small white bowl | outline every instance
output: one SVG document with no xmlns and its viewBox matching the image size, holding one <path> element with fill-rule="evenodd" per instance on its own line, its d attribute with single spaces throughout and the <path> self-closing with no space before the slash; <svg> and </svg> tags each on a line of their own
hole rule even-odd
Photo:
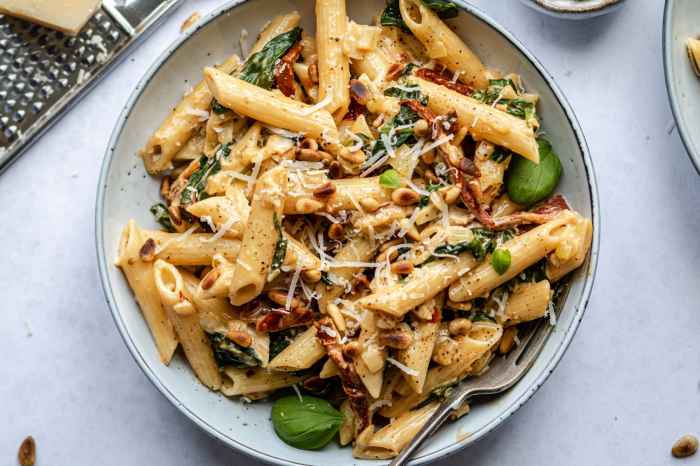
<svg viewBox="0 0 700 466">
<path fill-rule="evenodd" d="M 537 10 L 556 17 L 568 19 L 587 19 L 605 14 L 614 11 L 623 5 L 625 0 L 520 0 L 525 4 Z"/>
<path fill-rule="evenodd" d="M 686 46 L 686 40 L 690 37 L 700 37 L 700 3 L 696 0 L 667 0 L 665 9 L 663 31 L 663 49 L 665 76 L 671 107 L 679 134 L 696 169 L 700 174 L 700 78 L 695 73 L 688 57 Z"/>
<path fill-rule="evenodd" d="M 196 29 L 180 37 L 146 72 L 126 104 L 110 140 L 99 179 L 96 207 L 96 241 L 100 275 L 106 298 L 117 326 L 129 350 L 146 375 L 168 400 L 205 431 L 234 448 L 260 460 L 277 464 L 340 466 L 350 464 L 377 465 L 384 461 L 355 461 L 349 448 L 341 449 L 334 443 L 319 451 L 305 451 L 290 447 L 276 437 L 270 419 L 270 403 L 246 404 L 207 390 L 196 379 L 182 358 L 177 356 L 167 368 L 160 361 L 148 329 L 124 277 L 114 264 L 121 229 L 131 217 L 147 228 L 157 228 L 147 209 L 158 200 L 158 181 L 148 176 L 136 153 L 188 87 L 200 80 L 203 67 L 221 61 L 231 52 L 243 27 L 253 35 L 274 15 L 296 9 L 301 13 L 305 30 L 313 31 L 314 0 L 236 0 L 229 2 L 199 23 Z M 567 101 L 544 68 L 509 32 L 479 10 L 459 0 L 464 11 L 452 23 L 458 32 L 488 65 L 521 74 L 529 90 L 540 95 L 540 111 L 543 126 L 560 156 L 565 173 L 558 188 L 576 210 L 593 221 L 594 234 L 590 258 L 573 276 L 555 328 L 534 365 L 520 382 L 501 396 L 475 403 L 471 412 L 456 422 L 444 426 L 416 456 L 411 464 L 425 464 L 455 452 L 479 439 L 496 428 L 529 399 L 553 371 L 572 339 L 586 308 L 594 279 L 599 248 L 600 217 L 596 184 L 591 159 L 580 127 Z M 350 17 L 367 25 L 385 4 L 385 0 L 348 2 Z"/>
</svg>

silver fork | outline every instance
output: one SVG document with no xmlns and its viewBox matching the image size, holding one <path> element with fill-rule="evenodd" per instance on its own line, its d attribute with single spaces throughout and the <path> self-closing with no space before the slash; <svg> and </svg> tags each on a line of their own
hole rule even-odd
<svg viewBox="0 0 700 466">
<path fill-rule="evenodd" d="M 461 404 L 476 396 L 493 395 L 504 392 L 520 380 L 527 371 L 533 364 L 552 328 L 543 318 L 528 327 L 518 346 L 504 357 L 495 358 L 491 368 L 482 376 L 466 379 L 452 389 L 451 393 L 412 440 L 389 465 L 398 466 L 404 465 L 419 446 L 445 422 L 454 409 L 458 408 Z"/>
</svg>

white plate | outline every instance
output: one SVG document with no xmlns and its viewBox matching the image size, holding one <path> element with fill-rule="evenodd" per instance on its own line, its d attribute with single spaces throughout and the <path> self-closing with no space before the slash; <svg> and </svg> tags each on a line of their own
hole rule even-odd
<svg viewBox="0 0 700 466">
<path fill-rule="evenodd" d="M 700 79 L 694 72 L 688 57 L 685 44 L 687 38 L 700 36 L 700 3 L 696 0 L 666 0 L 663 30 L 663 48 L 665 75 L 672 111 L 676 121 L 677 128 L 689 155 L 696 168 L 700 173 Z"/>
<path fill-rule="evenodd" d="M 625 0 L 520 0 L 525 4 L 537 10 L 551 15 L 557 17 L 569 19 L 586 19 L 612 12 L 621 7 Z"/>
<path fill-rule="evenodd" d="M 184 360 L 178 356 L 168 368 L 161 364 L 147 327 L 121 272 L 113 265 L 121 229 L 131 217 L 145 227 L 156 227 L 147 209 L 158 200 L 158 181 L 147 176 L 137 152 L 187 87 L 200 79 L 202 68 L 227 56 L 237 42 L 239 31 L 244 27 L 254 35 L 273 15 L 296 9 L 302 13 L 304 29 L 313 31 L 313 0 L 237 0 L 229 3 L 206 18 L 197 29 L 179 39 L 149 69 L 136 87 L 119 119 L 109 144 L 99 180 L 96 210 L 96 237 L 99 268 L 106 298 L 118 328 L 129 350 L 150 380 L 183 413 L 207 432 L 239 450 L 262 460 L 279 464 L 298 464 L 347 465 L 354 462 L 349 448 L 340 449 L 334 443 L 317 453 L 295 449 L 277 439 L 270 421 L 270 405 L 266 403 L 245 404 L 211 392 L 198 383 Z M 559 187 L 576 210 L 593 219 L 594 233 L 591 258 L 575 274 L 557 325 L 532 369 L 512 390 L 491 401 L 475 404 L 472 412 L 457 422 L 446 426 L 419 452 L 414 464 L 422 464 L 452 453 L 484 436 L 516 411 L 542 384 L 554 368 L 572 339 L 587 304 L 593 281 L 599 244 L 600 221 L 596 185 L 591 160 L 580 127 L 567 102 L 542 66 L 510 34 L 480 11 L 463 3 L 464 11 L 453 23 L 459 33 L 488 65 L 522 74 L 528 89 L 541 95 L 540 109 L 544 128 L 561 158 L 565 173 Z M 384 0 L 372 0 L 364 2 L 348 2 L 350 17 L 366 24 L 384 6 Z M 356 461 L 364 465 L 384 462 Z"/>
</svg>

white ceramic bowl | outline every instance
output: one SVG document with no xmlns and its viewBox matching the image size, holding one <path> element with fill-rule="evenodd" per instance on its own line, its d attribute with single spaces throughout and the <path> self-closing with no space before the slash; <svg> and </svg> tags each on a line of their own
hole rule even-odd
<svg viewBox="0 0 700 466">
<path fill-rule="evenodd" d="M 687 53 L 685 42 L 689 37 L 700 37 L 700 3 L 695 0 L 666 0 L 663 30 L 663 49 L 665 74 L 668 93 L 673 114 L 675 118 L 677 128 L 689 155 L 698 172 L 700 172 L 700 79 L 694 72 Z"/>
<path fill-rule="evenodd" d="M 602 15 L 613 11 L 622 6 L 625 0 L 520 0 L 525 4 L 537 10 L 553 16 L 568 19 L 586 19 Z"/>
<path fill-rule="evenodd" d="M 161 364 L 147 327 L 121 272 L 113 265 L 121 229 L 130 217 L 146 227 L 156 227 L 148 211 L 149 206 L 158 200 L 158 181 L 147 176 L 136 153 L 189 84 L 200 80 L 203 66 L 222 60 L 236 43 L 241 27 L 255 32 L 275 14 L 296 9 L 302 13 L 303 27 L 313 31 L 313 0 L 235 0 L 206 17 L 197 29 L 183 36 L 163 53 L 136 86 L 119 119 L 109 144 L 99 180 L 96 210 L 96 240 L 100 274 L 106 298 L 117 326 L 130 352 L 153 384 L 184 414 L 206 431 L 231 446 L 258 459 L 277 464 L 298 464 L 347 465 L 353 462 L 349 448 L 339 449 L 334 443 L 317 453 L 295 449 L 278 440 L 269 419 L 271 406 L 267 403 L 245 404 L 211 392 L 199 384 L 181 357 L 176 357 L 169 368 Z M 540 94 L 543 125 L 561 158 L 565 173 L 559 187 L 578 212 L 593 219 L 594 235 L 591 256 L 574 277 L 557 325 L 533 367 L 515 387 L 497 399 L 475 404 L 472 412 L 455 423 L 445 426 L 417 455 L 414 464 L 427 463 L 454 452 L 483 437 L 516 411 L 543 383 L 559 361 L 574 335 L 589 299 L 595 271 L 599 246 L 600 219 L 596 185 L 592 164 L 582 132 L 570 107 L 550 76 L 533 56 L 510 34 L 483 13 L 460 1 L 464 11 L 452 23 L 469 44 L 488 65 L 521 74 L 530 90 Z M 367 24 L 384 4 L 384 0 L 348 2 L 350 17 Z M 383 462 L 361 461 L 363 465 Z"/>
</svg>

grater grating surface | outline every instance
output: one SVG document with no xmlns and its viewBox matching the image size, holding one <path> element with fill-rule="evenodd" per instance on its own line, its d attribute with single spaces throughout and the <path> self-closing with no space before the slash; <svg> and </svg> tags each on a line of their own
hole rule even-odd
<svg viewBox="0 0 700 466">
<path fill-rule="evenodd" d="M 109 0 L 105 0 L 104 5 L 89 21 L 77 36 L 71 37 L 58 31 L 5 15 L 0 15 L 0 172 L 4 169 L 54 122 L 117 61 L 124 56 L 126 51 L 156 25 L 160 19 L 180 4 L 182 0 L 135 0 L 118 4 Z"/>
<path fill-rule="evenodd" d="M 21 20 L 6 16 L 0 16 L 0 105 L 0 147 L 8 148 L 41 121 L 56 103 L 70 95 L 72 90 L 87 82 L 96 69 L 107 62 L 112 55 L 127 43 L 128 37 L 111 17 L 100 10 L 88 23 L 78 36 L 74 37 Z"/>
</svg>

